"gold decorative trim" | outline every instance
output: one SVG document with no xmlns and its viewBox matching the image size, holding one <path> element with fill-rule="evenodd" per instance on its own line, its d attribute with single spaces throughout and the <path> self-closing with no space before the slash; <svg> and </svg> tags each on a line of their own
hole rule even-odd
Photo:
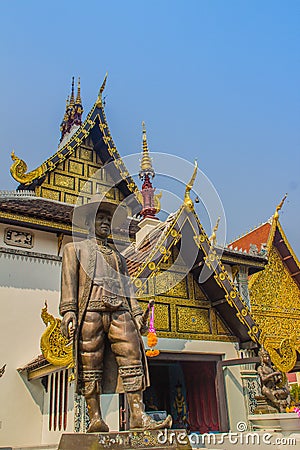
<svg viewBox="0 0 300 450">
<path fill-rule="evenodd" d="M 53 317 L 47 310 L 47 303 L 42 310 L 41 316 L 43 321 L 48 327 L 44 332 L 41 337 L 40 344 L 41 350 L 44 357 L 49 363 L 55 366 L 68 366 L 68 368 L 74 367 L 73 354 L 73 345 L 72 341 L 70 342 L 62 335 L 60 327 L 61 325 L 61 319 Z"/>
<path fill-rule="evenodd" d="M 12 151 L 11 156 L 11 157 L 14 162 L 10 168 L 10 171 L 13 178 L 17 181 L 22 184 L 29 184 L 34 180 L 42 176 L 47 168 L 45 163 L 30 172 L 26 173 L 28 168 L 26 163 L 21 159 L 15 155 L 14 151 Z"/>
<path fill-rule="evenodd" d="M 55 229 L 72 232 L 72 226 L 67 225 L 65 224 L 61 224 L 50 221 L 48 221 L 27 216 L 23 216 L 15 214 L 9 213 L 5 213 L 0 211 L 0 218 L 9 220 L 16 221 L 18 225 L 19 224 L 23 224 L 28 227 L 28 224 L 39 225 L 52 228 Z"/>
</svg>

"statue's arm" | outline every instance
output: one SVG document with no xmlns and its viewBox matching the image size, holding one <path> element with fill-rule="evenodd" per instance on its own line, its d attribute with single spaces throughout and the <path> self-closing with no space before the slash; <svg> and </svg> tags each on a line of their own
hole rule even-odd
<svg viewBox="0 0 300 450">
<path fill-rule="evenodd" d="M 71 243 L 66 245 L 64 249 L 62 262 L 61 281 L 61 297 L 60 302 L 59 311 L 62 316 L 67 312 L 72 312 L 77 313 L 78 295 L 79 263 L 74 245 Z"/>
</svg>

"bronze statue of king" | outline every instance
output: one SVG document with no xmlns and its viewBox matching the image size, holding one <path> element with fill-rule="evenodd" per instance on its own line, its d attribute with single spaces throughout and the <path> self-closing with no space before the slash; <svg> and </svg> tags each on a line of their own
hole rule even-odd
<svg viewBox="0 0 300 450">
<path fill-rule="evenodd" d="M 73 336 L 76 388 L 76 392 L 84 396 L 86 401 L 90 422 L 87 432 L 105 432 L 109 430 L 101 415 L 100 394 L 116 392 L 126 394 L 130 412 L 130 429 L 154 430 L 171 426 L 172 420 L 170 415 L 163 421 L 156 421 L 146 414 L 142 396 L 143 391 L 149 384 L 147 364 L 141 333 L 146 331 L 141 308 L 129 289 L 125 258 L 107 241 L 111 231 L 112 216 L 119 213 L 120 208 L 103 198 L 100 194 L 96 194 L 89 203 L 76 208 L 73 218 L 76 226 L 88 228 L 89 235 L 87 239 L 66 244 L 63 255 L 60 312 L 63 317 L 61 325 L 63 335 L 69 338 Z"/>
</svg>

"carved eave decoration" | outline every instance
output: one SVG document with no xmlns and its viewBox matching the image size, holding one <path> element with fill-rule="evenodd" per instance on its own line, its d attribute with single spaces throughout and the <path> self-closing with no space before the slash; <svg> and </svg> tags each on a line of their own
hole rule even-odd
<svg viewBox="0 0 300 450">
<path fill-rule="evenodd" d="M 269 353 L 272 361 L 280 371 L 285 372 L 292 370 L 296 363 L 297 359 L 297 352 L 300 352 L 300 266 L 299 261 L 287 239 L 278 218 L 277 210 L 272 220 L 267 246 L 268 263 L 264 271 L 251 276 L 249 283 L 249 288 L 253 315 L 262 330 L 261 343 Z"/>
<path fill-rule="evenodd" d="M 12 152 L 11 156 L 14 161 L 10 169 L 12 177 L 20 183 L 19 189 L 23 190 L 25 189 L 34 190 L 36 186 L 40 185 L 43 181 L 47 173 L 54 171 L 60 163 L 68 159 L 90 134 L 92 130 L 96 127 L 100 139 L 102 139 L 104 147 L 103 156 L 106 160 L 103 162 L 113 161 L 118 172 L 124 182 L 124 189 L 128 195 L 136 190 L 137 187 L 125 166 L 113 141 L 108 125 L 104 110 L 102 95 L 105 87 L 107 76 L 106 75 L 99 92 L 98 98 L 83 123 L 75 133 L 71 135 L 70 139 L 53 155 L 34 170 L 27 172 L 27 167 L 26 163 Z"/>
</svg>

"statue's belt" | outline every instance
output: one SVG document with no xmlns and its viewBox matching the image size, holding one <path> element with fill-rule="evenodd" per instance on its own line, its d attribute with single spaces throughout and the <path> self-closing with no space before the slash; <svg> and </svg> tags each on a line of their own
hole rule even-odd
<svg viewBox="0 0 300 450">
<path fill-rule="evenodd" d="M 106 309 L 111 310 L 115 310 L 119 309 L 122 305 L 126 305 L 126 301 L 122 291 L 121 286 L 119 281 L 112 278 L 106 277 L 100 277 L 102 279 L 94 278 L 93 282 L 93 286 L 99 289 L 99 294 L 97 299 L 91 299 L 91 303 L 93 300 L 100 301 L 102 306 Z"/>
</svg>

